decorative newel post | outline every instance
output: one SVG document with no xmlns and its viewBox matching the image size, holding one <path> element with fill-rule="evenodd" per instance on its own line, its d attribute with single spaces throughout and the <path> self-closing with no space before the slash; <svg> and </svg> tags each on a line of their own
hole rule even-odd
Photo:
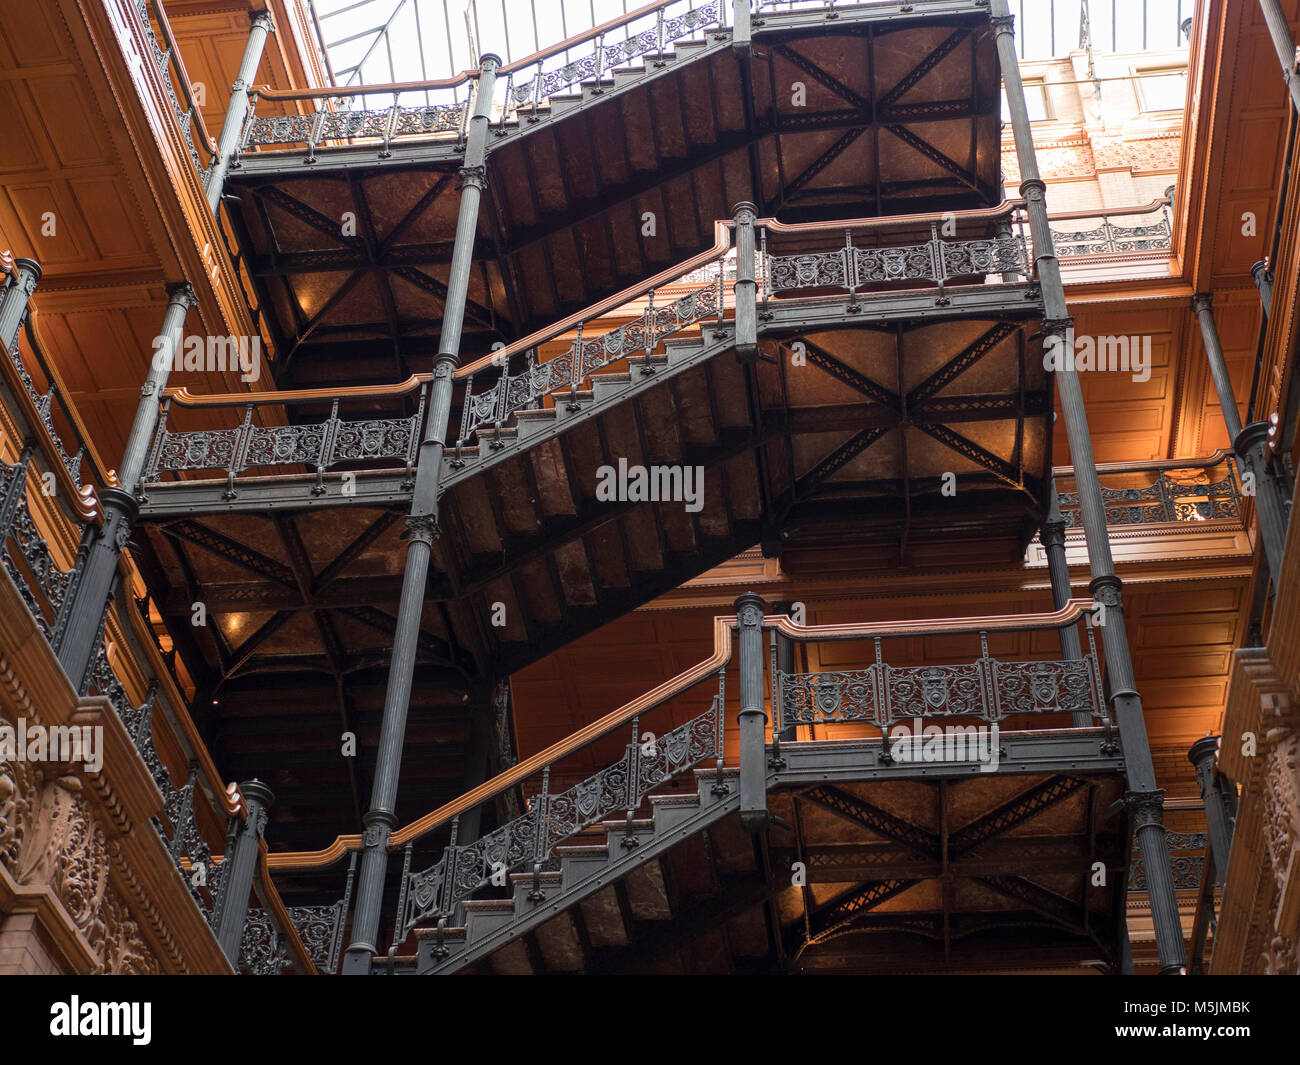
<svg viewBox="0 0 1300 1065">
<path fill-rule="evenodd" d="M 1072 359 L 1064 359 L 1065 369 L 1055 373 L 1079 498 L 1079 506 L 1092 575 L 1091 594 L 1104 609 L 1099 619 L 1127 778 L 1126 801 L 1136 817 L 1138 840 L 1148 877 L 1149 894 L 1162 974 L 1184 973 L 1186 957 L 1167 843 L 1162 823 L 1163 792 L 1158 788 L 1125 630 L 1120 579 L 1116 576 L 1110 549 L 1103 498 L 1092 449 L 1080 382 Z M 1045 313 L 1044 346 L 1061 345 L 1072 354 L 1074 336 L 1047 214 L 1045 188 L 1039 172 L 1014 39 L 1014 22 L 1006 0 L 990 0 L 991 15 L 1022 179 L 1021 195 L 1025 199 Z"/>
<path fill-rule="evenodd" d="M 274 796 L 270 789 L 257 779 L 240 784 L 239 789 L 248 807 L 248 818 L 238 827 L 230 851 L 224 856 L 220 888 L 221 902 L 216 920 L 215 933 L 219 944 L 233 968 L 238 968 L 240 948 L 262 839 Z"/>
<path fill-rule="evenodd" d="M 7 357 L 17 341 L 18 334 L 26 318 L 30 298 L 43 273 L 37 261 L 26 258 L 18 258 L 12 262 L 12 282 L 3 291 L 3 295 L 0 299 L 0 343 L 4 348 L 3 355 Z"/>
<path fill-rule="evenodd" d="M 1219 736 L 1208 735 L 1194 743 L 1188 753 L 1189 761 L 1194 765 L 1199 789 L 1204 804 L 1208 834 L 1216 882 L 1220 888 L 1224 887 L 1233 831 L 1233 820 L 1228 799 L 1223 790 L 1223 782 L 1215 767 L 1215 759 L 1219 744 Z"/>
<path fill-rule="evenodd" d="M 268 34 L 274 31 L 270 12 L 262 11 L 252 15 L 250 32 L 236 78 L 232 85 L 230 98 L 217 143 L 217 153 L 204 180 L 207 199 L 210 209 L 216 212 L 224 187 L 224 182 L 240 140 L 249 104 L 247 91 L 256 75 Z"/>
<path fill-rule="evenodd" d="M 736 599 L 734 605 L 737 613 L 739 670 L 740 816 L 742 825 L 748 832 L 759 832 L 767 826 L 769 819 L 766 801 L 766 751 L 767 717 L 765 710 L 763 671 L 763 622 L 766 604 L 757 593 L 747 592 Z"/>
<path fill-rule="evenodd" d="M 1071 598 L 1071 587 L 1065 545 L 1065 523 L 1060 511 L 1059 496 L 1055 481 L 1050 480 L 1050 506 L 1048 516 L 1042 527 L 1041 539 L 1048 557 L 1048 564 L 1054 607 L 1058 610 L 1062 609 Z M 1063 658 L 1067 661 L 1076 661 L 1082 658 L 1081 643 L 1076 625 L 1059 630 Z M 1072 722 L 1075 727 L 1090 727 L 1095 724 L 1090 713 L 1083 711 L 1077 711 L 1072 714 Z"/>
<path fill-rule="evenodd" d="M 1260 294 L 1265 320 L 1271 315 L 1271 309 L 1274 275 L 1270 268 L 1268 260 L 1264 259 L 1253 264 L 1251 270 L 1252 277 Z"/>
<path fill-rule="evenodd" d="M 168 286 L 169 300 L 146 380 L 141 388 L 136 414 L 129 434 L 123 459 L 117 472 L 118 485 L 102 488 L 99 494 L 105 516 L 102 528 L 88 527 L 79 546 L 78 559 L 59 620 L 56 652 L 72 684 L 81 686 L 89 672 L 116 577 L 118 560 L 127 542 L 138 511 L 136 491 L 159 419 L 159 402 L 181 344 L 184 325 L 189 309 L 198 302 L 188 282 Z"/>
<path fill-rule="evenodd" d="M 756 250 L 754 226 L 756 211 L 753 203 L 741 202 L 734 209 L 737 278 L 734 286 L 735 344 L 737 359 L 742 363 L 751 363 L 757 360 Z"/>
<path fill-rule="evenodd" d="M 433 542 L 438 537 L 438 484 L 447 432 L 467 294 L 481 197 L 486 184 L 485 157 L 496 72 L 502 60 L 488 53 L 482 57 L 462 170 L 459 211 L 428 416 L 420 447 L 410 514 L 406 520 L 407 551 L 370 803 L 364 819 L 363 844 L 351 941 L 344 959 L 343 973 L 368 974 L 377 948 L 380 919 L 388 861 L 388 840 L 396 823 L 395 807 L 422 612 Z"/>
<path fill-rule="evenodd" d="M 1257 421 L 1243 428 L 1212 309 L 1212 297 L 1208 294 L 1197 294 L 1192 302 L 1200 324 L 1204 345 L 1229 438 L 1239 459 L 1243 475 L 1249 473 L 1253 481 L 1255 508 L 1264 554 L 1274 581 L 1278 580 L 1284 552 L 1287 522 L 1283 490 L 1267 454 L 1269 422 Z"/>
</svg>

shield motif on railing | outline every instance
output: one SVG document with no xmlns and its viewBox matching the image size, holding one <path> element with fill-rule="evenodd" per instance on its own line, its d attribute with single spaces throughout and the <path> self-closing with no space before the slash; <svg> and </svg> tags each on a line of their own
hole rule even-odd
<svg viewBox="0 0 1300 1065">
<path fill-rule="evenodd" d="M 818 681 L 813 684 L 813 692 L 814 704 L 819 714 L 826 716 L 835 716 L 840 710 L 843 685 L 837 681 Z"/>
<path fill-rule="evenodd" d="M 940 710 L 946 705 L 949 695 L 949 687 L 948 678 L 941 673 L 927 674 L 922 679 L 922 692 L 924 701 L 927 708 L 933 710 Z"/>
<path fill-rule="evenodd" d="M 584 781 L 575 786 L 575 805 L 580 815 L 584 820 L 590 817 L 599 809 L 600 803 L 601 782 L 598 776 Z"/>
<path fill-rule="evenodd" d="M 1039 673 L 1030 678 L 1030 688 L 1035 700 L 1041 704 L 1051 704 L 1056 701 L 1057 691 L 1056 679 L 1050 673 Z"/>
</svg>

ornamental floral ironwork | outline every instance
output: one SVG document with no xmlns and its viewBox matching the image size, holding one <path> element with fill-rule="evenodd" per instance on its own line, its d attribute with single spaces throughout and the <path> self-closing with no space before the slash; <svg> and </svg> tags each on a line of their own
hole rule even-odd
<svg viewBox="0 0 1300 1065">
<path fill-rule="evenodd" d="M 1172 231 L 1167 213 L 1154 223 L 1134 226 L 1120 226 L 1103 217 L 1102 225 L 1076 231 L 1052 229 L 1053 243 L 1058 256 L 1065 258 L 1162 250 L 1169 250 L 1172 245 Z"/>
<path fill-rule="evenodd" d="M 1199 521 L 1214 519 L 1241 519 L 1241 494 L 1232 459 L 1224 459 L 1221 464 L 1202 464 L 1203 478 L 1200 482 L 1175 481 L 1166 471 L 1160 471 L 1154 481 L 1142 487 L 1114 488 L 1101 486 L 1107 525 L 1131 525 Z M 1067 528 L 1082 525 L 1078 492 L 1061 492 L 1059 498 L 1063 523 Z M 1212 482 L 1209 478 L 1217 468 L 1223 468 L 1224 476 Z"/>
<path fill-rule="evenodd" d="M 252 423 L 254 405 L 247 404 L 243 423 L 238 428 L 174 433 L 166 429 L 173 399 L 166 399 L 142 482 L 156 482 L 162 474 L 193 470 L 225 470 L 232 494 L 235 478 L 248 469 L 298 467 L 314 469 L 320 477 L 327 470 L 346 463 L 386 460 L 404 463 L 409 474 L 415 463 L 428 393 L 427 381 L 421 388 L 416 412 L 407 417 L 346 420 L 339 416 L 340 399 L 334 399 L 329 417 L 321 422 L 262 427 Z"/>
<path fill-rule="evenodd" d="M 488 425 L 497 431 L 519 410 L 539 407 L 545 397 L 567 390 L 575 394 L 593 373 L 621 360 L 641 357 L 647 359 L 666 338 L 710 318 L 721 319 L 723 302 L 720 274 L 717 286 L 704 287 L 659 308 L 654 305 L 656 289 L 647 291 L 647 308 L 634 319 L 609 332 L 593 337 L 584 335 L 585 322 L 578 325 L 576 338 L 565 352 L 538 364 L 535 349 L 526 353 L 524 368 L 512 375 L 508 362 L 490 387 L 475 395 L 473 374 L 466 380 L 458 445 L 458 451 L 475 431 Z"/>
<path fill-rule="evenodd" d="M 1204 855 L 1207 845 L 1207 835 L 1203 833 L 1184 833 L 1167 831 L 1166 836 L 1169 849 L 1171 853 L 1170 862 L 1176 890 L 1194 890 L 1200 887 L 1204 871 Z M 1147 891 L 1147 881 L 1139 844 L 1134 840 L 1128 887 L 1130 891 Z"/>
<path fill-rule="evenodd" d="M 608 44 L 604 33 L 595 38 L 593 51 L 550 71 L 543 70 L 540 62 L 534 71 L 517 76 L 512 72 L 507 79 L 507 101 L 512 110 L 527 105 L 534 106 L 565 89 L 588 81 L 599 81 L 602 75 L 629 64 L 632 60 L 650 55 L 661 56 L 668 44 L 694 35 L 707 28 L 721 24 L 722 0 L 711 0 L 677 15 L 665 14 L 672 4 L 666 4 L 656 12 L 655 25 Z"/>
<path fill-rule="evenodd" d="M 542 871 L 558 845 L 607 818 L 626 813 L 629 818 L 650 792 L 709 758 L 720 758 L 722 750 L 722 696 L 714 696 L 709 710 L 646 744 L 639 737 L 639 721 L 632 719 L 632 739 L 619 760 L 561 792 L 552 795 L 549 790 L 551 767 L 543 769 L 541 790 L 530 798 L 528 811 L 470 843 L 458 844 L 459 817 L 451 822 L 451 842 L 435 864 L 417 873 L 410 870 L 411 844 L 407 848 L 393 945 L 394 949 L 419 922 L 451 915 L 460 903 L 504 873 L 531 867 L 536 877 Z"/>
<path fill-rule="evenodd" d="M 1022 714 L 1087 714 L 1109 727 L 1093 633 L 1087 629 L 1089 651 L 1081 659 L 1004 662 L 989 656 L 986 633 L 980 633 L 982 657 L 968 664 L 894 667 L 884 661 L 881 637 L 874 640 L 876 662 L 865 669 L 788 674 L 773 666 L 778 711 L 773 722 L 773 733 L 798 725 L 857 722 L 874 725 L 886 733 L 892 724 L 909 719 L 975 718 L 995 723 Z"/>
</svg>

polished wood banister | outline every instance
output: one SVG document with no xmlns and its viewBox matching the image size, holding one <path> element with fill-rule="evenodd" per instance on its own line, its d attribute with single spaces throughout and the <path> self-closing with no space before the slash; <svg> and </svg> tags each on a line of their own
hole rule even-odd
<svg viewBox="0 0 1300 1065">
<path fill-rule="evenodd" d="M 389 398 L 407 395 L 433 379 L 431 373 L 411 375 L 403 381 L 390 384 L 333 388 L 269 391 L 257 393 L 228 393 L 197 396 L 189 392 L 187 387 L 165 389 L 163 395 L 177 405 L 188 408 L 205 408 L 235 406 L 257 406 L 308 402 L 320 400 L 347 399 Z"/>
<path fill-rule="evenodd" d="M 1213 468 L 1234 457 L 1234 452 L 1227 448 L 1222 448 L 1208 456 L 1185 459 L 1172 459 L 1153 461 L 1139 460 L 1109 463 L 1100 463 L 1096 465 L 1097 472 L 1102 475 L 1123 473 L 1205 468 Z M 1074 466 L 1053 468 L 1053 477 L 1074 477 Z"/>
<path fill-rule="evenodd" d="M 192 85 L 185 67 L 182 54 L 160 0 L 153 0 L 151 5 L 157 19 L 170 56 L 175 61 L 181 85 L 181 91 L 189 107 L 191 121 L 195 123 L 211 158 L 217 155 L 217 144 L 208 132 L 200 109 L 193 98 Z"/>
<path fill-rule="evenodd" d="M 529 778 L 543 768 L 571 754 L 650 709 L 683 692 L 726 667 L 731 658 L 734 615 L 720 615 L 713 618 L 714 654 L 673 678 L 470 791 L 396 831 L 389 839 L 389 849 L 399 848 Z M 784 615 L 765 617 L 763 626 L 800 641 L 828 641 L 886 637 L 1002 631 L 1032 631 L 1058 629 L 1082 619 L 1095 608 L 1091 599 L 1071 599 L 1058 611 L 1024 615 L 1000 615 L 963 619 L 932 619 L 913 621 L 812 626 L 800 626 Z M 361 847 L 361 835 L 340 835 L 326 848 L 309 852 L 284 852 L 267 856 L 271 869 L 287 871 L 326 867 Z"/>
<path fill-rule="evenodd" d="M 1049 214 L 1049 221 L 1061 221 L 1105 217 L 1153 214 L 1170 205 L 1167 198 L 1156 198 L 1147 205 L 1116 208 L 1100 208 L 1088 210 L 1078 210 Z"/>
<path fill-rule="evenodd" d="M 760 218 L 755 220 L 755 228 L 765 228 L 774 233 L 795 234 L 831 229 L 880 229 L 899 228 L 911 225 L 941 224 L 945 222 L 992 220 L 1003 216 L 1025 205 L 1024 199 L 1007 199 L 992 207 L 953 212 L 936 212 L 906 215 L 864 217 L 826 222 L 783 223 L 774 218 Z"/>
<path fill-rule="evenodd" d="M 688 690 L 725 667 L 731 658 L 731 629 L 735 622 L 734 616 L 724 615 L 713 618 L 714 651 L 712 655 L 648 692 L 483 783 L 471 791 L 399 829 L 389 839 L 389 849 L 398 848 L 516 785 L 547 766 L 566 757 L 647 711 Z M 287 852 L 269 855 L 268 861 L 272 869 L 291 870 L 317 868 L 329 865 L 349 852 L 361 849 L 360 835 L 340 836 L 326 848 L 313 852 Z"/>
<path fill-rule="evenodd" d="M 500 68 L 500 73 L 510 74 L 568 50 L 655 11 L 668 5 L 668 0 L 654 0 L 654 1 L 573 36 L 532 55 L 522 58 Z"/>
<path fill-rule="evenodd" d="M 625 305 L 654 288 L 661 287 L 702 266 L 725 253 L 731 246 L 730 229 L 735 223 L 730 219 L 714 221 L 715 239 L 713 246 L 682 262 L 666 268 L 643 282 L 639 282 L 589 307 L 583 309 L 550 326 L 546 327 L 457 369 L 455 379 L 463 379 L 490 365 L 500 364 L 514 354 L 527 350 L 563 334 L 580 323 L 586 322 Z"/>
</svg>

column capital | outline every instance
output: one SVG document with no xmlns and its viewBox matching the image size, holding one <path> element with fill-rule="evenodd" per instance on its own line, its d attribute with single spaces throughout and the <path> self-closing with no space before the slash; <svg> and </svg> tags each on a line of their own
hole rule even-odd
<svg viewBox="0 0 1300 1065">
<path fill-rule="evenodd" d="M 1193 310 L 1198 314 L 1204 311 L 1211 311 L 1213 302 L 1213 295 L 1209 292 L 1195 294 L 1192 298 L 1191 303 Z"/>
<path fill-rule="evenodd" d="M 482 70 L 486 69 L 494 73 L 499 67 L 503 65 L 503 61 L 499 55 L 490 52 L 482 53 L 479 62 L 479 69 Z"/>
<path fill-rule="evenodd" d="M 1058 517 L 1054 519 L 1050 518 L 1043 523 L 1040 533 L 1040 540 L 1044 547 L 1050 548 L 1055 547 L 1063 547 L 1065 542 L 1065 534 L 1066 524 L 1064 520 Z"/>
<path fill-rule="evenodd" d="M 736 611 L 739 624 L 745 628 L 752 628 L 760 625 L 764 615 L 767 611 L 767 604 L 761 596 L 754 592 L 748 591 L 737 597 L 733 605 Z"/>
<path fill-rule="evenodd" d="M 1014 36 L 1014 30 L 1015 16 L 1010 14 L 1005 15 L 993 15 L 989 20 L 995 35 L 1001 35 Z"/>
<path fill-rule="evenodd" d="M 742 224 L 749 224 L 753 222 L 756 217 L 756 205 L 749 201 L 740 201 L 734 205 L 732 210 L 733 218 L 738 222 Z"/>
<path fill-rule="evenodd" d="M 1116 574 L 1103 574 L 1093 578 L 1088 586 L 1094 601 L 1100 602 L 1109 609 L 1115 609 L 1121 607 L 1122 601 L 1122 581 Z"/>
<path fill-rule="evenodd" d="M 1247 459 L 1252 448 L 1267 442 L 1272 427 L 1270 422 L 1265 420 L 1258 420 L 1243 427 L 1241 431 L 1232 442 L 1233 451 L 1243 459 Z"/>
<path fill-rule="evenodd" d="M 1062 318 L 1043 318 L 1044 333 L 1052 335 L 1062 335 L 1072 329 L 1074 324 L 1074 318 L 1071 316 Z"/>
<path fill-rule="evenodd" d="M 1046 184 L 1041 178 L 1028 178 L 1023 181 L 1019 187 L 1021 197 L 1028 201 L 1045 201 Z"/>
<path fill-rule="evenodd" d="M 1139 830 L 1149 826 L 1163 827 L 1163 797 L 1165 793 L 1163 789 L 1156 789 L 1151 791 L 1135 792 L 1125 792 L 1124 801 L 1135 817 L 1135 828 Z"/>
<path fill-rule="evenodd" d="M 1205 764 L 1212 764 L 1213 760 L 1217 753 L 1219 747 L 1220 737 L 1213 735 L 1207 735 L 1194 743 L 1188 751 L 1188 760 L 1199 769 Z"/>
<path fill-rule="evenodd" d="M 1269 259 L 1266 257 L 1253 264 L 1251 268 L 1251 273 L 1257 284 L 1262 280 L 1271 280 L 1273 277 Z"/>
<path fill-rule="evenodd" d="M 403 537 L 414 542 L 420 542 L 430 545 L 441 536 L 436 515 L 432 514 L 410 515 L 405 520 L 405 529 Z"/>
<path fill-rule="evenodd" d="M 198 305 L 198 298 L 191 284 L 187 281 L 167 283 L 166 290 L 170 303 L 191 308 Z"/>
<path fill-rule="evenodd" d="M 472 187 L 481 191 L 486 189 L 488 183 L 486 169 L 484 165 L 462 167 L 458 172 L 458 188 L 463 190 L 467 187 Z"/>
<path fill-rule="evenodd" d="M 268 33 L 275 33 L 274 21 L 269 10 L 262 10 L 264 11 L 250 12 L 250 23 L 253 28 L 259 28 L 264 30 Z"/>
</svg>

